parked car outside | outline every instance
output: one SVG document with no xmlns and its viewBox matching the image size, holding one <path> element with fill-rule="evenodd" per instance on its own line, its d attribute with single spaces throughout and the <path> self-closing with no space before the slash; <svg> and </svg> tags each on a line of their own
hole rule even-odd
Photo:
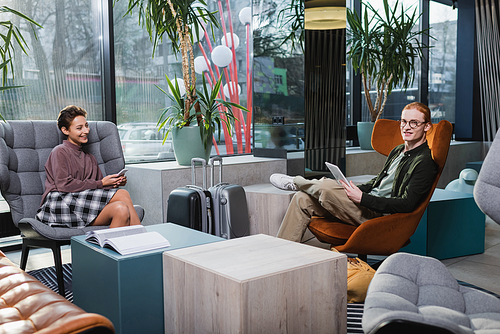
<svg viewBox="0 0 500 334">
<path fill-rule="evenodd" d="M 158 130 L 156 123 L 150 122 L 135 122 L 133 123 L 124 123 L 117 126 L 122 145 L 123 153 L 126 161 L 129 162 L 133 161 L 154 160 L 160 158 L 174 158 L 172 141 L 170 137 L 162 145 L 165 129 Z"/>
</svg>

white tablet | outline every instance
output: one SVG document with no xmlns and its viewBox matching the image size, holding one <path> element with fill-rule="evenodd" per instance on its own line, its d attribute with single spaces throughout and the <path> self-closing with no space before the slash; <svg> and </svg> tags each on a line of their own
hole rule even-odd
<svg viewBox="0 0 500 334">
<path fill-rule="evenodd" d="M 339 167 L 335 165 L 328 162 L 325 162 L 326 166 L 328 167 L 332 174 L 339 184 L 341 180 L 345 182 L 350 188 L 351 186 L 349 182 L 346 178 L 342 172 L 339 168 Z"/>
</svg>

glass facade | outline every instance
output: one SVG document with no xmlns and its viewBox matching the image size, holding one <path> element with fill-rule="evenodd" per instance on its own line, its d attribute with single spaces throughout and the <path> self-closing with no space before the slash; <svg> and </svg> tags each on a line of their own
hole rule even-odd
<svg viewBox="0 0 500 334">
<path fill-rule="evenodd" d="M 232 0 L 229 5 L 225 2 L 208 2 L 210 12 L 222 10 L 223 16 L 216 14 L 224 28 L 194 44 L 195 57 L 205 57 L 211 62 L 211 50 L 222 43 L 221 38 L 232 30 L 239 39 L 239 45 L 235 50 L 236 66 L 224 69 L 212 65 L 213 75 L 209 72 L 197 75 L 197 86 L 201 87 L 203 75 L 211 81 L 223 75 L 223 85 L 237 80 L 239 94 L 228 94 L 224 97 L 249 108 L 253 113 L 243 113 L 238 131 L 226 140 L 222 139 L 213 149 L 212 154 L 233 154 L 250 153 L 252 148 L 284 148 L 290 150 L 303 150 L 304 94 L 304 57 L 300 47 L 282 42 L 292 28 L 277 16 L 287 3 L 267 0 L 252 3 L 248 0 Z M 19 25 L 29 47 L 28 56 L 16 49 L 14 64 L 15 84 L 24 87 L 7 91 L 0 95 L 0 112 L 7 119 L 56 119 L 59 110 L 70 104 L 79 105 L 88 111 L 90 120 L 105 120 L 104 99 L 103 59 L 111 57 L 103 51 L 103 0 L 48 0 L 36 2 L 24 0 L 3 0 L 0 5 L 19 10 L 44 26 L 32 29 L 16 17 L 2 14 L 2 18 L 11 19 Z M 165 38 L 157 48 L 153 58 L 153 46 L 145 29 L 139 26 L 137 14 L 125 15 L 128 1 L 120 0 L 113 6 L 114 81 L 116 96 L 116 117 L 127 162 L 173 159 L 173 148 L 169 137 L 163 145 L 164 132 L 157 132 L 156 123 L 162 111 L 171 102 L 157 87 L 166 88 L 165 76 L 181 78 L 180 56 L 174 55 L 170 42 Z M 431 0 L 429 4 L 430 40 L 428 102 L 435 120 L 444 118 L 454 122 L 456 73 L 457 10 Z M 397 119 L 403 106 L 420 98 L 418 80 L 416 76 L 413 86 L 406 90 L 395 89 L 389 98 L 382 117 Z M 347 125 L 354 125 L 354 113 L 359 112 L 362 122 L 369 119 L 363 92 L 360 111 L 354 110 L 352 105 L 348 104 Z M 240 21 L 241 11 L 249 7 L 252 29 Z M 359 89 L 352 84 L 349 65 L 347 71 L 347 95 L 353 89 Z M 403 0 L 405 7 L 420 5 L 416 0 Z M 382 0 L 371 0 L 369 4 L 381 9 Z M 13 84 L 9 73 L 8 83 Z"/>
<path fill-rule="evenodd" d="M 156 49 L 153 58 L 153 46 L 145 29 L 138 25 L 138 11 L 126 16 L 128 1 L 117 1 L 113 9 L 117 122 L 121 137 L 126 162 L 159 160 L 174 158 L 172 141 L 170 135 L 163 145 L 165 131 L 158 132 L 156 124 L 164 108 L 170 105 L 170 100 L 158 87 L 168 92 L 165 75 L 171 79 L 182 78 L 181 55 L 173 52 L 172 45 L 166 36 Z M 222 29 L 215 30 L 213 36 L 209 28 L 206 35 L 202 35 L 199 41 L 194 43 L 194 57 L 204 59 L 205 55 L 210 63 L 211 71 L 202 72 L 208 84 L 216 82 L 219 77 L 223 75 L 222 84 L 226 86 L 223 98 L 247 107 L 249 102 L 247 98 L 247 61 L 251 62 L 251 52 L 247 53 L 247 27 L 239 20 L 241 10 L 250 5 L 248 1 L 235 0 L 230 3 L 208 2 L 209 11 L 216 12 Z M 235 131 L 231 139 L 226 141 L 224 137 L 212 148 L 212 154 L 227 155 L 225 154 L 251 153 L 251 147 L 246 148 L 245 136 L 251 133 L 251 128 L 246 126 L 248 114 L 239 117 L 241 131 Z M 234 42 L 236 46 L 235 51 L 236 66 L 231 65 L 225 68 L 219 68 L 212 63 L 211 51 L 223 43 L 224 30 L 230 39 L 231 30 L 235 35 L 228 43 Z M 227 84 L 229 82 L 237 82 L 239 94 L 231 95 Z M 197 89 L 202 89 L 202 74 L 197 74 Z M 231 9 L 231 17 L 227 16 Z"/>
<path fill-rule="evenodd" d="M 291 31 L 291 24 L 285 16 L 292 12 L 286 8 L 290 5 L 286 2 L 278 2 L 271 0 L 254 2 L 253 12 L 254 36 L 253 95 L 255 148 L 271 149 L 278 148 L 290 151 L 304 150 L 304 57 L 299 40 L 294 40 L 294 47 L 291 41 L 283 43 Z"/>
<path fill-rule="evenodd" d="M 431 110 L 431 114 L 434 123 L 444 118 L 453 123 L 455 120 L 455 97 L 456 85 L 457 33 L 457 9 L 453 11 L 452 7 L 431 1 L 430 4 L 430 19 L 429 19 L 431 30 L 430 32 L 434 39 L 430 39 L 431 46 L 429 60 L 429 100 L 428 104 Z"/>
<path fill-rule="evenodd" d="M 405 90 L 398 86 L 393 89 L 391 94 L 388 97 L 381 118 L 390 119 L 399 119 L 403 108 L 406 104 L 419 100 L 419 93 L 418 76 L 421 64 L 418 58 L 415 62 L 416 67 L 418 68 L 415 72 L 416 74 L 413 83 L 413 85 Z M 419 6 L 419 2 L 414 0 L 402 0 L 398 2 L 411 14 L 416 8 L 416 14 L 420 13 Z M 362 89 L 362 106 L 361 121 L 366 122 L 372 121 L 371 119 L 365 97 L 365 93 Z M 384 15 L 383 0 L 370 0 L 369 3 L 382 15 Z M 374 105 L 377 97 L 376 87 L 371 87 L 370 92 L 370 97 Z M 420 28 L 417 24 L 416 29 Z"/>
<path fill-rule="evenodd" d="M 87 110 L 89 120 L 103 120 L 102 70 L 101 25 L 100 2 L 93 0 L 75 0 L 69 1 L 57 0 L 37 1 L 11 0 L 3 0 L 1 4 L 26 14 L 42 25 L 44 29 L 36 27 L 31 28 L 22 20 L 9 14 L 4 14 L 7 20 L 11 20 L 19 27 L 29 47 L 26 56 L 16 45 L 14 60 L 14 83 L 10 74 L 8 85 L 20 85 L 24 87 L 5 91 L 0 96 L 0 110 L 5 119 L 56 119 L 60 110 L 67 105 L 72 104 L 80 106 Z"/>
</svg>

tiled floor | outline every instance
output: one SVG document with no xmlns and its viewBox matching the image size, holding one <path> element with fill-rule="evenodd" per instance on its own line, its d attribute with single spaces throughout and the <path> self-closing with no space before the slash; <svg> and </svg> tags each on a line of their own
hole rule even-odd
<svg viewBox="0 0 500 334">
<path fill-rule="evenodd" d="M 486 225 L 485 252 L 481 254 L 444 260 L 442 261 L 447 267 L 456 279 L 470 283 L 493 292 L 500 295 L 500 226 L 487 218 Z M 53 265 L 53 260 L 52 253 L 45 249 L 36 249 L 31 251 L 29 256 L 26 270 L 28 271 Z M 63 263 L 71 262 L 71 251 L 69 246 L 65 246 L 62 252 L 63 259 Z M 19 265 L 20 259 L 20 251 L 6 253 L 9 259 Z M 313 241 L 309 243 L 315 245 L 322 247 L 329 247 L 325 244 L 318 244 Z"/>
</svg>

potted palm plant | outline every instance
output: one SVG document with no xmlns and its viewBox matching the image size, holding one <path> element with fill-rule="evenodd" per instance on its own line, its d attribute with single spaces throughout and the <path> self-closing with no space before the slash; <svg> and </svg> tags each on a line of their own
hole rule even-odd
<svg viewBox="0 0 500 334">
<path fill-rule="evenodd" d="M 379 13 L 374 7 L 367 2 L 362 3 L 365 9 L 362 19 L 356 11 L 347 9 L 348 32 L 347 47 L 348 45 L 347 57 L 352 63 L 353 70 L 357 73 L 361 73 L 364 93 L 371 119 L 367 124 L 358 124 L 358 135 L 362 149 L 371 149 L 371 132 L 374 123 L 382 114 L 388 98 L 394 88 L 398 86 L 405 90 L 413 84 L 416 69 L 415 60 L 424 58 L 423 51 L 429 47 L 420 42 L 420 38 L 425 35 L 429 36 L 428 29 L 418 30 L 418 23 L 422 13 L 417 15 L 417 8 L 411 8 L 404 9 L 402 4 L 397 0 L 392 8 L 388 5 L 388 0 L 383 0 L 383 13 Z M 373 101 L 370 92 L 373 88 L 376 92 L 375 102 Z M 363 138 L 368 141 L 362 143 Z"/>
<path fill-rule="evenodd" d="M 196 98 L 190 106 L 189 110 L 185 110 L 185 98 L 182 94 L 177 80 L 172 81 L 166 76 L 167 83 L 171 93 L 168 93 L 160 87 L 157 86 L 162 92 L 168 96 L 172 103 L 170 106 L 164 109 L 158 121 L 159 128 L 167 127 L 164 142 L 171 131 L 173 133 L 174 143 L 174 150 L 177 162 L 181 165 L 190 165 L 192 157 L 201 157 L 208 161 L 212 146 L 212 137 L 216 133 L 219 141 L 223 126 L 231 129 L 231 123 L 236 119 L 231 110 L 232 105 L 247 112 L 247 109 L 237 104 L 217 98 L 219 97 L 222 77 L 221 76 L 210 91 L 206 84 L 205 77 L 203 77 L 203 90 L 197 90 L 196 94 Z M 191 127 L 189 132 L 184 128 L 201 116 L 201 120 L 196 127 Z M 195 111 L 195 105 L 199 105 L 200 113 Z M 199 137 L 194 134 L 195 131 L 199 131 Z"/>
<path fill-rule="evenodd" d="M 139 15 L 139 24 L 145 27 L 153 44 L 153 56 L 157 46 L 165 35 L 170 39 L 174 52 L 180 52 L 182 60 L 182 73 L 184 87 L 180 88 L 176 80 L 175 86 L 167 77 L 171 95 L 167 93 L 174 105 L 164 110 L 158 121 L 159 128 L 168 126 L 164 141 L 171 131 L 176 158 L 179 164 L 186 164 L 184 159 L 178 160 L 179 154 L 193 152 L 193 156 L 204 157 L 194 152 L 202 152 L 198 149 L 192 149 L 200 141 L 203 145 L 203 151 L 210 151 L 214 124 L 219 125 L 222 119 L 235 120 L 231 110 L 223 107 L 234 104 L 227 102 L 216 101 L 216 95 L 208 94 L 207 82 L 203 81 L 203 89 L 199 91 L 196 87 L 196 78 L 194 62 L 193 39 L 199 39 L 198 33 L 209 27 L 212 31 L 220 26 L 213 12 L 208 11 L 206 2 L 202 0 L 168 0 L 164 1 L 144 0 L 129 0 L 127 14 L 137 8 Z M 223 117 L 217 112 L 213 113 L 213 107 L 221 108 L 219 112 L 224 113 Z M 212 93 L 220 90 L 220 78 L 218 86 L 213 88 Z M 233 105 L 240 109 L 247 110 L 238 105 Z M 189 126 L 193 123 L 198 126 Z M 191 134 L 185 134 L 188 130 Z"/>
<path fill-rule="evenodd" d="M 2 74 L 2 80 L 0 90 L 0 92 L 10 89 L 21 87 L 22 86 L 7 86 L 7 80 L 9 68 L 13 74 L 13 66 L 12 61 L 14 54 L 14 46 L 16 43 L 26 55 L 28 46 L 18 27 L 10 21 L 2 20 L 0 23 L 0 41 L 3 41 L 0 45 L 0 70 Z M 42 26 L 25 15 L 6 6 L 0 6 L 0 13 L 10 13 L 19 17 L 29 22 L 30 24 L 34 24 L 42 28 Z M 0 113 L 0 118 L 5 121 L 4 117 Z"/>
</svg>

